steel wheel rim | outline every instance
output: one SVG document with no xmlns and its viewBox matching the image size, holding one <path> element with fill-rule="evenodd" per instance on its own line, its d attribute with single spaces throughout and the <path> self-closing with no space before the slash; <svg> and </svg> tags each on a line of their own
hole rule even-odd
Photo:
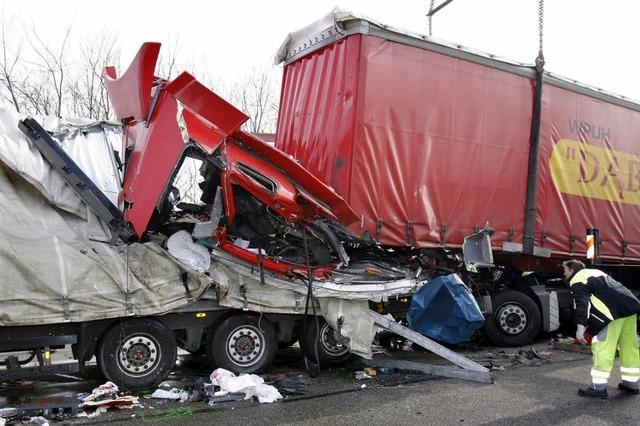
<svg viewBox="0 0 640 426">
<path fill-rule="evenodd" d="M 123 342 L 118 353 L 118 367 L 126 374 L 132 376 L 142 376 L 147 374 L 155 369 L 159 363 L 161 356 L 160 346 L 155 338 L 147 334 L 139 333 L 126 338 Z"/>
<path fill-rule="evenodd" d="M 338 344 L 338 342 L 335 336 L 334 331 L 326 322 L 321 328 L 320 333 L 320 341 L 322 346 L 326 352 L 333 356 L 338 356 L 343 355 L 348 352 L 348 350 L 345 345 Z"/>
<path fill-rule="evenodd" d="M 235 364 L 242 367 L 247 367 L 256 364 L 262 357 L 265 351 L 265 341 L 264 336 L 258 328 L 250 325 L 243 325 L 234 329 L 229 335 L 226 341 L 226 349 L 228 358 Z"/>
<path fill-rule="evenodd" d="M 518 335 L 524 331 L 528 323 L 527 313 L 521 305 L 512 302 L 502 305 L 499 309 L 496 318 L 498 325 L 503 332 L 509 335 Z"/>
</svg>

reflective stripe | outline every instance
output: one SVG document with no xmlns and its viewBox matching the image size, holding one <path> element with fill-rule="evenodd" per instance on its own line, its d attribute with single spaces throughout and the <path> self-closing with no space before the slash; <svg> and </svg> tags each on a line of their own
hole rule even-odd
<svg viewBox="0 0 640 426">
<path fill-rule="evenodd" d="M 608 307 L 598 298 L 594 295 L 591 295 L 590 300 L 591 305 L 599 311 L 609 319 L 613 321 L 613 317 Z"/>
<path fill-rule="evenodd" d="M 570 282 L 570 286 L 577 284 L 587 284 L 587 279 L 591 277 L 599 277 L 607 275 L 603 272 L 598 270 L 585 268 L 577 272 L 573 277 Z"/>
<path fill-rule="evenodd" d="M 597 378 L 593 377 L 592 379 L 592 383 L 595 384 L 606 384 L 608 383 L 608 379 L 601 378 Z"/>
<path fill-rule="evenodd" d="M 639 378 L 638 376 L 633 376 L 621 375 L 621 379 L 624 381 L 631 382 L 638 382 Z"/>
<path fill-rule="evenodd" d="M 591 377 L 596 378 L 596 377 L 599 378 L 608 379 L 610 375 L 610 373 L 609 372 L 605 372 L 593 369 L 591 371 Z"/>
<path fill-rule="evenodd" d="M 620 369 L 621 373 L 638 374 L 640 374 L 640 368 L 636 368 L 622 367 L 621 365 Z"/>
</svg>

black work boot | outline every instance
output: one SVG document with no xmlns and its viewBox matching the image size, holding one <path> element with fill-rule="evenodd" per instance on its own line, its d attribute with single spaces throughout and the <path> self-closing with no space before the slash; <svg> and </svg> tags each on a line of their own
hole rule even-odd
<svg viewBox="0 0 640 426">
<path fill-rule="evenodd" d="M 596 388 L 592 386 L 589 387 L 584 389 L 579 389 L 578 392 L 579 396 L 604 399 L 608 398 L 608 392 L 606 387 L 600 388 Z"/>
<path fill-rule="evenodd" d="M 627 393 L 637 395 L 640 393 L 640 389 L 637 387 L 633 387 L 625 384 L 625 382 L 621 382 L 623 383 L 619 383 L 618 388 L 619 389 Z"/>
</svg>

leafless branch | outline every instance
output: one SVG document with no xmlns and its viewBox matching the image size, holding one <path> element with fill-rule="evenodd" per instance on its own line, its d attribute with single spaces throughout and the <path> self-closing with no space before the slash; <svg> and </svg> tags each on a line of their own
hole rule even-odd
<svg viewBox="0 0 640 426">
<path fill-rule="evenodd" d="M 50 83 L 52 84 L 55 95 L 53 98 L 53 105 L 47 107 L 47 109 L 53 109 L 55 116 L 61 116 L 65 85 L 66 61 L 65 55 L 67 43 L 71 30 L 71 23 L 67 28 L 63 40 L 57 53 L 42 40 L 33 26 L 31 29 L 31 36 L 27 38 L 35 54 L 39 57 L 42 62 L 40 65 L 50 77 Z"/>
<path fill-rule="evenodd" d="M 17 49 L 10 53 L 7 45 L 6 22 L 3 8 L 2 15 L 2 20 L 0 24 L 2 52 L 2 60 L 0 64 L 0 83 L 6 89 L 9 101 L 10 101 L 19 113 L 20 109 L 20 104 L 18 100 L 16 81 L 16 77 L 14 72 L 19 60 L 22 49 L 22 39 L 19 40 Z"/>
<path fill-rule="evenodd" d="M 247 114 L 250 118 L 248 122 L 245 126 L 247 130 L 253 133 L 261 133 L 273 131 L 275 127 L 277 115 L 277 102 L 275 86 L 275 82 L 272 76 L 266 68 L 254 68 L 248 76 L 234 84 L 228 95 L 230 101 Z"/>
</svg>

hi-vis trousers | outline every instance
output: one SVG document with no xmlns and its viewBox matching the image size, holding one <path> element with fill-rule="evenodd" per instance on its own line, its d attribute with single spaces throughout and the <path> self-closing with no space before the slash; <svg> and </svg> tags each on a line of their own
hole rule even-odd
<svg viewBox="0 0 640 426">
<path fill-rule="evenodd" d="M 591 371 L 592 381 L 596 387 L 606 386 L 611 371 L 613 366 L 616 350 L 619 349 L 621 378 L 624 384 L 631 388 L 638 388 L 638 382 L 640 375 L 640 356 L 637 337 L 637 315 L 633 315 L 611 321 L 599 334 L 592 339 L 593 367 Z"/>
</svg>

